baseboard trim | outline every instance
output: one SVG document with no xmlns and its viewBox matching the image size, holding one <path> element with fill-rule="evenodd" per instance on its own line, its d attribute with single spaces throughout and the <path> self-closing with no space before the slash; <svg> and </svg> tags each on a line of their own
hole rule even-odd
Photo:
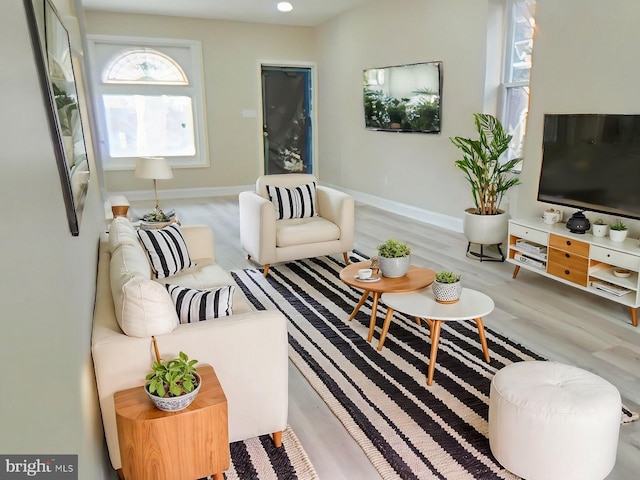
<svg viewBox="0 0 640 480">
<path fill-rule="evenodd" d="M 357 191 L 348 189 L 335 185 L 321 182 L 321 184 L 341 191 L 350 195 L 357 201 L 400 215 L 456 232 L 462 233 L 462 219 L 457 218 L 394 201 Z M 221 187 L 213 187 L 159 190 L 158 197 L 163 200 L 201 198 L 237 195 L 241 192 L 255 189 L 255 185 Z M 130 191 L 110 192 L 109 196 L 118 195 L 124 196 L 131 201 L 143 201 L 154 200 L 153 191 L 148 189 L 141 191 Z"/>
<path fill-rule="evenodd" d="M 410 205 L 386 199 L 361 192 L 344 188 L 336 185 L 320 182 L 324 185 L 339 190 L 352 196 L 357 201 L 403 216 L 459 233 L 463 233 L 463 220 L 458 218 L 423 209 Z"/>
</svg>

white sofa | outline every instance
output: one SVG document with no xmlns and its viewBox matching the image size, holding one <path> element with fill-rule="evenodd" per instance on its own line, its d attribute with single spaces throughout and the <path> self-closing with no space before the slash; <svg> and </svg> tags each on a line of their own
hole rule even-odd
<svg viewBox="0 0 640 480">
<path fill-rule="evenodd" d="M 309 174 L 283 174 L 279 175 L 263 175 L 256 180 L 256 191 L 241 192 L 239 196 L 240 234 L 241 245 L 248 255 L 264 267 L 264 276 L 267 276 L 270 264 L 320 256 L 342 252 L 346 263 L 349 263 L 348 251 L 352 250 L 354 243 L 354 199 L 347 194 L 325 186 L 317 185 L 316 177 Z M 311 182 L 316 182 L 316 201 L 317 215 L 305 218 L 295 218 L 277 219 L 276 211 L 267 191 L 267 185 L 292 189 Z"/>
<path fill-rule="evenodd" d="M 110 232 L 100 240 L 96 298 L 93 323 L 92 354 L 106 440 L 112 465 L 117 471 L 121 466 L 114 405 L 114 392 L 142 385 L 154 359 L 151 334 L 155 336 L 162 358 L 173 358 L 182 350 L 203 365 L 213 365 L 227 398 L 230 443 L 265 434 L 273 434 L 277 446 L 287 423 L 288 395 L 288 343 L 285 317 L 279 311 L 256 311 L 236 286 L 233 299 L 233 315 L 190 324 L 180 324 L 169 294 L 159 280 L 151 280 L 151 270 L 146 254 L 130 221 L 122 216 L 111 223 Z M 197 266 L 161 281 L 191 288 L 206 289 L 223 285 L 235 285 L 230 274 L 215 263 L 213 230 L 205 226 L 183 226 L 181 230 L 190 256 Z"/>
</svg>

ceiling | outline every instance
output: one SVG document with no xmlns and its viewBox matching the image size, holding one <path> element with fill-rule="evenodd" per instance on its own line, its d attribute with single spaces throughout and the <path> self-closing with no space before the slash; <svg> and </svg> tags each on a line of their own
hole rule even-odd
<svg viewBox="0 0 640 480">
<path fill-rule="evenodd" d="M 277 12 L 276 5 L 279 0 L 80 0 L 86 10 L 98 10 L 114 12 L 176 16 L 219 19 L 248 22 L 306 26 L 317 26 L 340 14 L 359 6 L 372 3 L 378 0 L 289 0 L 293 5 L 293 11 L 288 13 Z"/>
</svg>

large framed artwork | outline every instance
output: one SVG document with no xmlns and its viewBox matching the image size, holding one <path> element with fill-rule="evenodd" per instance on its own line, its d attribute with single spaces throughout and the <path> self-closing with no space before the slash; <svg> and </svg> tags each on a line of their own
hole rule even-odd
<svg viewBox="0 0 640 480">
<path fill-rule="evenodd" d="M 85 142 L 80 113 L 69 35 L 54 5 L 48 0 L 24 0 L 35 60 L 40 78 L 41 88 L 48 116 L 48 121 L 61 183 L 66 212 L 71 233 L 76 237 L 79 233 L 79 226 L 90 175 Z"/>
</svg>

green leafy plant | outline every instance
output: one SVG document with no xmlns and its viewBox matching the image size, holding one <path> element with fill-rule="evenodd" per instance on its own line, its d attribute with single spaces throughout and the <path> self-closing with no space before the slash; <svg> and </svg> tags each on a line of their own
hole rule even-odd
<svg viewBox="0 0 640 480">
<path fill-rule="evenodd" d="M 593 225 L 605 225 L 605 223 L 603 219 L 601 218 L 596 219 L 593 223 L 595 224 Z"/>
<path fill-rule="evenodd" d="M 474 114 L 474 119 L 479 138 L 475 139 L 459 137 L 449 137 L 453 144 L 461 150 L 463 154 L 462 158 L 455 161 L 455 165 L 463 172 L 470 186 L 477 214 L 482 215 L 495 215 L 500 213 L 499 208 L 504 193 L 512 187 L 520 183 L 520 179 L 509 174 L 522 159 L 516 158 L 502 162 L 501 157 L 508 149 L 512 136 L 507 134 L 499 120 L 490 114 Z"/>
<path fill-rule="evenodd" d="M 161 210 L 155 211 L 156 210 L 144 215 L 143 218 L 144 221 L 153 222 L 167 222 L 171 220 L 171 217 L 167 215 Z"/>
<path fill-rule="evenodd" d="M 625 231 L 628 229 L 627 225 L 622 222 L 621 219 L 616 219 L 616 221 L 611 225 L 609 226 L 610 230 L 621 231 Z"/>
<path fill-rule="evenodd" d="M 387 258 L 392 258 L 407 257 L 411 252 L 411 248 L 406 245 L 408 244 L 392 239 L 388 239 L 383 243 L 377 246 L 378 255 Z"/>
<path fill-rule="evenodd" d="M 149 393 L 157 395 L 159 397 L 177 397 L 191 392 L 198 386 L 199 378 L 195 373 L 195 365 L 199 360 L 189 360 L 187 355 L 183 352 L 179 352 L 179 357 L 166 361 L 154 361 L 152 368 L 152 372 L 146 376 L 147 383 L 146 384 Z"/>
<path fill-rule="evenodd" d="M 63 135 L 70 136 L 73 134 L 74 120 L 74 112 L 78 110 L 78 106 L 76 100 L 68 95 L 54 83 L 53 85 L 53 89 L 58 116 L 60 121 L 61 130 Z"/>
<path fill-rule="evenodd" d="M 449 284 L 454 283 L 460 281 L 461 276 L 454 273 L 450 271 L 440 271 L 436 273 L 435 280 L 440 283 L 445 283 Z"/>
</svg>

